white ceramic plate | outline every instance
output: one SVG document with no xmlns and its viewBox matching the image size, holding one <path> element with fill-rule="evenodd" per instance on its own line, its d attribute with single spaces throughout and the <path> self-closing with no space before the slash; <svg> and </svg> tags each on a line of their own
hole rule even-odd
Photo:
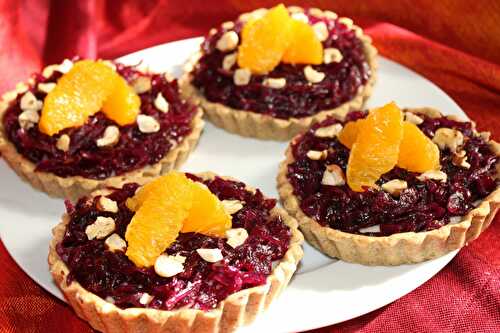
<svg viewBox="0 0 500 333">
<path fill-rule="evenodd" d="M 419 286 L 436 274 L 456 255 L 456 251 L 438 259 L 415 265 L 407 265 L 396 267 L 369 267 L 332 260 L 305 244 L 305 255 L 300 268 L 290 284 L 279 299 L 274 302 L 268 311 L 252 325 L 241 330 L 247 332 L 286 332 L 308 330 L 344 321 L 361 315 L 381 307 L 403 296 Z M 63 201 L 50 198 L 24 183 L 1 161 L 0 166 L 0 234 L 5 245 L 16 262 L 31 278 L 56 297 L 62 299 L 62 295 L 52 281 L 47 266 L 47 255 L 51 229 L 57 223 L 64 210 Z M 222 175 L 230 175 L 260 189 L 269 196 L 277 197 L 275 177 L 287 143 L 254 140 L 232 135 L 208 123 L 202 136 L 198 147 L 184 166 L 184 170 L 193 172 L 209 170 Z M 378 106 L 394 100 L 401 106 L 432 106 L 448 114 L 466 116 L 451 98 L 429 81 L 400 65 L 380 57 L 379 78 L 373 95 L 367 106 Z M 190 54 L 196 50 L 202 39 L 194 38 L 162 45 L 131 54 L 118 60 L 130 64 L 136 64 L 141 61 L 153 70 L 168 70 L 178 76 L 181 72 L 181 66 Z"/>
</svg>

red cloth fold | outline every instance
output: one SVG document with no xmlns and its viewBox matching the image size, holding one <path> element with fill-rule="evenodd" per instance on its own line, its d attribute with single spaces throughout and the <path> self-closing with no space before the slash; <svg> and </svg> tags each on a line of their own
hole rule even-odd
<svg viewBox="0 0 500 333">
<path fill-rule="evenodd" d="M 269 7 L 277 2 L 251 0 L 243 2 L 234 0 L 204 1 L 177 1 L 155 0 L 132 1 L 114 0 L 66 1 L 62 0 L 18 1 L 0 0 L 0 70 L 0 94 L 14 87 L 16 82 L 24 80 L 44 64 L 54 63 L 71 56 L 112 58 L 160 43 L 204 34 L 211 27 L 223 21 L 233 19 L 241 12 L 260 7 Z M 497 141 L 500 137 L 500 27 L 500 2 L 493 0 L 488 1 L 446 0 L 395 1 L 371 0 L 355 2 L 348 0 L 297 1 L 293 4 L 331 9 L 343 15 L 352 17 L 364 27 L 381 54 L 411 68 L 434 82 L 450 95 L 478 125 L 480 130 L 490 130 Z M 428 282 L 411 293 L 387 306 L 361 317 L 316 332 L 379 332 L 396 331 L 417 332 L 428 331 L 451 332 L 500 332 L 500 226 L 497 217 L 481 237 L 466 248 L 444 269 Z M 0 263 L 3 268 L 0 272 L 0 332 L 91 332 L 89 326 L 77 318 L 70 308 L 44 291 L 19 269 L 0 243 Z"/>
</svg>

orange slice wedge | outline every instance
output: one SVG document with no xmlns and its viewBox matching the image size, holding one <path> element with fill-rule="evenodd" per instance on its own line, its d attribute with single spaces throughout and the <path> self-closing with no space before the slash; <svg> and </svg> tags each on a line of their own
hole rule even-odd
<svg viewBox="0 0 500 333">
<path fill-rule="evenodd" d="M 288 48 L 286 50 L 282 58 L 283 63 L 298 64 L 312 64 L 317 65 L 323 63 L 323 48 L 322 44 L 317 37 L 312 27 L 308 24 L 304 22 L 292 19 L 291 28 L 293 37 Z"/>
</svg>

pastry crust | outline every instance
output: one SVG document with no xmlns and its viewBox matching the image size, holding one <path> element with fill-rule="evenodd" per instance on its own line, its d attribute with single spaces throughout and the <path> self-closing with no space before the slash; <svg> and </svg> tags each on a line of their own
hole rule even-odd
<svg viewBox="0 0 500 333">
<path fill-rule="evenodd" d="M 201 56 L 200 50 L 192 56 L 186 64 L 185 73 L 179 81 L 179 85 L 184 96 L 193 100 L 193 102 L 198 104 L 204 109 L 207 119 L 215 125 L 224 129 L 232 133 L 247 137 L 252 137 L 267 140 L 276 140 L 285 141 L 290 139 L 297 134 L 303 132 L 314 123 L 322 120 L 329 116 L 335 116 L 342 120 L 349 111 L 360 109 L 371 95 L 376 79 L 377 64 L 376 60 L 377 50 L 372 44 L 371 38 L 363 33 L 362 29 L 353 24 L 352 29 L 355 30 L 358 37 L 363 43 L 366 60 L 371 70 L 371 75 L 366 84 L 360 87 L 356 96 L 349 101 L 333 109 L 325 110 L 319 112 L 315 115 L 301 118 L 280 119 L 247 110 L 234 109 L 219 103 L 215 103 L 208 101 L 198 89 L 191 84 L 192 79 L 190 71 Z M 317 13 L 323 12 L 317 9 Z"/>
<path fill-rule="evenodd" d="M 53 238 L 50 243 L 48 261 L 51 273 L 58 286 L 79 317 L 87 321 L 96 330 L 113 333 L 122 332 L 194 332 L 199 333 L 234 332 L 238 327 L 251 323 L 259 313 L 263 312 L 287 285 L 295 271 L 303 255 L 302 245 L 303 237 L 298 228 L 297 221 L 281 208 L 275 207 L 270 214 L 281 216 L 292 232 L 289 249 L 267 278 L 266 284 L 237 292 L 229 296 L 214 309 L 206 311 L 185 308 L 170 311 L 145 308 L 135 308 L 121 309 L 85 289 L 76 280 L 67 285 L 68 268 L 58 255 L 56 251 L 56 246 L 62 239 L 70 217 L 65 213 L 61 221 L 53 230 Z M 197 175 L 205 179 L 216 177 L 214 173 L 203 173 Z M 247 190 L 254 190 L 248 186 Z M 232 179 L 227 177 L 223 179 Z"/>
<path fill-rule="evenodd" d="M 86 178 L 81 176 L 61 177 L 51 173 L 36 171 L 36 165 L 17 152 L 16 146 L 10 142 L 4 129 L 2 120 L 4 113 L 8 108 L 10 102 L 16 98 L 18 94 L 25 93 L 19 88 L 3 95 L 0 101 L 0 154 L 21 179 L 29 183 L 37 190 L 47 193 L 49 196 L 67 198 L 73 201 L 98 189 L 118 186 L 125 181 L 130 181 L 142 184 L 151 178 L 181 166 L 196 146 L 204 126 L 204 122 L 202 119 L 203 113 L 202 109 L 198 107 L 195 115 L 192 121 L 192 130 L 177 146 L 172 148 L 160 161 L 154 164 L 116 176 L 111 177 L 101 180 Z"/>
<path fill-rule="evenodd" d="M 405 232 L 382 237 L 375 237 L 344 232 L 321 225 L 302 211 L 299 201 L 293 193 L 293 188 L 287 177 L 287 166 L 295 161 L 289 147 L 285 153 L 286 158 L 280 165 L 277 180 L 277 188 L 283 205 L 290 214 L 298 220 L 299 226 L 306 240 L 317 249 L 331 257 L 335 257 L 344 261 L 369 265 L 396 265 L 416 263 L 439 257 L 454 250 L 462 248 L 475 239 L 488 227 L 494 218 L 500 206 L 500 186 L 479 203 L 477 207 L 468 212 L 461 220 L 455 223 L 450 223 L 438 229 L 422 232 Z M 412 112 L 424 114 L 435 117 L 441 115 L 437 110 L 429 108 L 422 108 L 418 109 L 405 109 Z M 489 141 L 493 151 L 500 157 L 499 144 L 494 141 Z"/>
</svg>

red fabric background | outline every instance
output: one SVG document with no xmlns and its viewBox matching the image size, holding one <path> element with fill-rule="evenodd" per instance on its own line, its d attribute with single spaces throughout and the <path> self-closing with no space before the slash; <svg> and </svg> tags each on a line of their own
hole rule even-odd
<svg viewBox="0 0 500 333">
<path fill-rule="evenodd" d="M 45 64 L 73 56 L 113 58 L 129 52 L 160 43 L 203 34 L 212 26 L 235 17 L 238 13 L 262 6 L 270 7 L 275 1 L 237 0 L 201 1 L 170 1 L 160 0 L 126 1 L 117 0 L 99 1 L 32 0 L 16 1 L 0 0 L 0 94 L 9 89 Z M 349 0 L 319 1 L 297 1 L 292 4 L 315 6 L 336 11 L 340 14 L 355 18 L 372 37 L 381 54 L 411 68 L 436 83 L 452 97 L 478 125 L 481 130 L 489 130 L 498 141 L 500 137 L 500 43 L 500 1 L 441 0 L 397 1 L 369 0 L 354 2 Z M 408 295 L 383 308 L 353 320 L 316 331 L 318 332 L 391 332 L 396 331 L 417 332 L 428 331 L 451 332 L 500 332 L 500 225 L 497 217 L 490 228 L 476 241 L 466 248 L 444 269 L 432 279 Z M 0 332 L 91 332 L 90 328 L 76 317 L 68 307 L 41 289 L 18 268 L 0 242 Z"/>
</svg>

